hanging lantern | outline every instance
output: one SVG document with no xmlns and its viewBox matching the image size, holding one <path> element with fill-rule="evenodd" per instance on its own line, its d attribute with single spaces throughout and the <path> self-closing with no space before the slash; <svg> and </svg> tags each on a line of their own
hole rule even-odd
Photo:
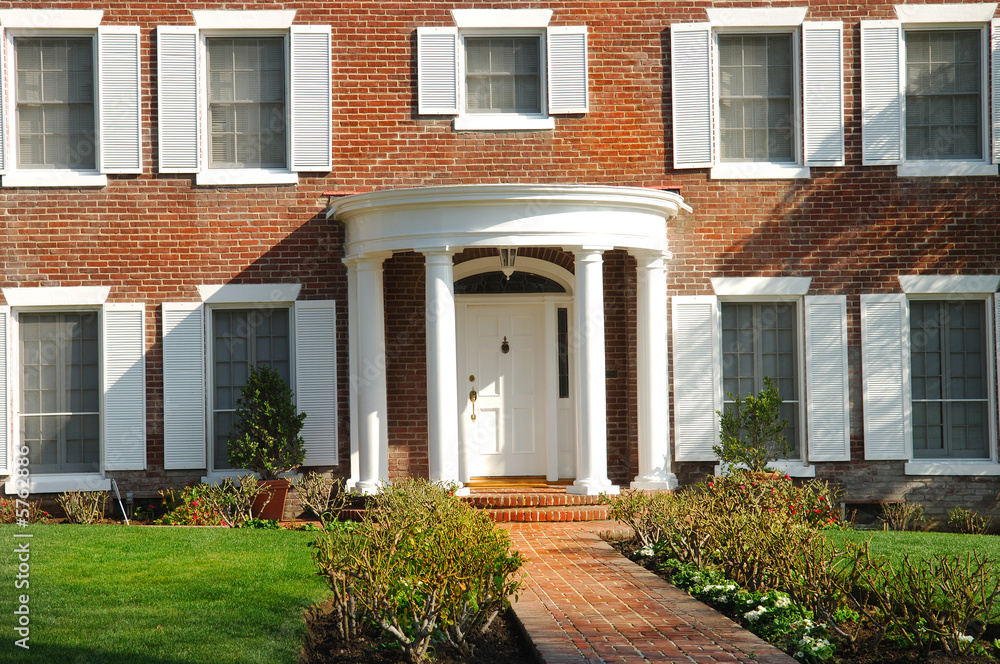
<svg viewBox="0 0 1000 664">
<path fill-rule="evenodd" d="M 508 248 L 500 248 L 499 253 L 501 270 L 508 280 L 515 270 L 515 263 L 517 250 L 515 246 Z"/>
</svg>

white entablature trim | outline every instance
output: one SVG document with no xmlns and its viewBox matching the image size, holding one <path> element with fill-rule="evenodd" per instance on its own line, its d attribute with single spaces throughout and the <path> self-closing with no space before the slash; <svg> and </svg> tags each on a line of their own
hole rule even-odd
<svg viewBox="0 0 1000 664">
<path fill-rule="evenodd" d="M 678 193 L 644 188 L 589 185 L 461 185 L 391 190 L 351 195 L 334 201 L 327 210 L 327 216 L 346 224 L 346 253 L 347 257 L 375 252 L 423 250 L 444 246 L 460 247 L 483 246 L 599 246 L 667 251 L 666 221 L 682 210 L 691 211 Z"/>
</svg>

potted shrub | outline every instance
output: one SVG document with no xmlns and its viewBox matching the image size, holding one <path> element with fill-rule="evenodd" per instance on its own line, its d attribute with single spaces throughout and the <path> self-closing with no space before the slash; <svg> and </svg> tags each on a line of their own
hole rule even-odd
<svg viewBox="0 0 1000 664">
<path fill-rule="evenodd" d="M 713 451 L 728 470 L 743 469 L 755 475 L 765 474 L 769 463 L 780 458 L 786 458 L 792 449 L 785 438 L 783 433 L 788 421 L 780 417 L 780 407 L 782 400 L 775 385 L 770 377 L 764 377 L 764 388 L 756 395 L 749 395 L 744 398 L 728 394 L 733 403 L 722 412 L 717 411 L 720 416 L 720 445 L 713 446 Z"/>
<path fill-rule="evenodd" d="M 233 468 L 244 468 L 258 473 L 270 495 L 259 496 L 255 506 L 255 518 L 279 520 L 283 517 L 285 499 L 290 483 L 282 475 L 299 467 L 305 459 L 304 442 L 300 435 L 306 414 L 296 412 L 292 392 L 285 380 L 275 370 L 263 365 L 258 367 L 251 365 L 249 377 L 238 401 L 233 429 L 228 439 L 228 459 Z"/>
</svg>

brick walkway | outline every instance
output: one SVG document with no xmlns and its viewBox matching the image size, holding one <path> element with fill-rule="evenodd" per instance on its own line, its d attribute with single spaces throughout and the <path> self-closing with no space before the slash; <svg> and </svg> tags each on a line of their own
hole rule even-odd
<svg viewBox="0 0 1000 664">
<path fill-rule="evenodd" d="M 750 664 L 792 664 L 795 660 L 653 574 L 622 557 L 597 535 L 621 527 L 608 521 L 583 523 L 507 524 L 515 547 L 528 558 L 526 583 L 514 608 L 543 662 L 551 664 L 622 662 L 686 663 L 739 662 Z"/>
</svg>

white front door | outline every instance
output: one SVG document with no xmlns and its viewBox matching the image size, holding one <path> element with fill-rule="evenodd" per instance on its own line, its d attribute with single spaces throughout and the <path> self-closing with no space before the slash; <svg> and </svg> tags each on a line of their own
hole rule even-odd
<svg viewBox="0 0 1000 664">
<path fill-rule="evenodd" d="M 459 371 L 465 382 L 460 388 L 460 394 L 467 395 L 473 390 L 477 393 L 475 403 L 467 398 L 463 415 L 467 420 L 463 428 L 467 437 L 465 449 L 470 451 L 470 476 L 529 476 L 546 475 L 546 367 L 544 326 L 545 304 L 471 305 L 467 307 L 464 369 Z"/>
</svg>

